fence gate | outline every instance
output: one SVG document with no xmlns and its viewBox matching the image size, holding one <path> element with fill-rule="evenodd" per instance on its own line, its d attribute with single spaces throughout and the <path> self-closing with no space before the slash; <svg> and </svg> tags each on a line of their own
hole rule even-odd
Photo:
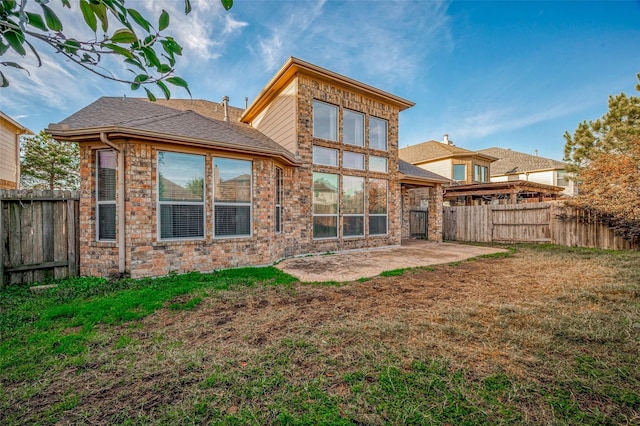
<svg viewBox="0 0 640 426">
<path fill-rule="evenodd" d="M 409 223 L 410 227 L 410 236 L 413 238 L 427 238 L 427 227 L 428 223 L 427 218 L 427 212 L 414 210 L 410 212 L 410 219 Z"/>
</svg>

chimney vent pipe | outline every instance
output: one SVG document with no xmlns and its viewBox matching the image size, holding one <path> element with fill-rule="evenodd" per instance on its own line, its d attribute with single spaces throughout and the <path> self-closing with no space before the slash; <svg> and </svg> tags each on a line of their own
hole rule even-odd
<svg viewBox="0 0 640 426">
<path fill-rule="evenodd" d="M 224 121 L 228 122 L 229 121 L 228 106 L 229 98 L 228 96 L 224 96 L 222 100 L 223 101 L 224 113 Z"/>
</svg>

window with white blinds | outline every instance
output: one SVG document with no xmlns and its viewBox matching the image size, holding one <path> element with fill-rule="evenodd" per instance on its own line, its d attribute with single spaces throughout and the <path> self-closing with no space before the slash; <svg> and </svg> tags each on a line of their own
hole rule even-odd
<svg viewBox="0 0 640 426">
<path fill-rule="evenodd" d="M 214 237 L 221 238 L 251 236 L 252 214 L 252 161 L 224 158 L 214 158 L 213 184 L 214 192 Z"/>
<path fill-rule="evenodd" d="M 159 229 L 160 239 L 199 239 L 205 236 L 204 192 L 205 156 L 199 155 L 159 151 L 157 165 L 158 175 L 158 193 Z"/>
<path fill-rule="evenodd" d="M 117 155 L 114 150 L 98 150 L 96 158 L 96 207 L 97 241 L 115 241 L 116 237 L 116 163 Z"/>
</svg>

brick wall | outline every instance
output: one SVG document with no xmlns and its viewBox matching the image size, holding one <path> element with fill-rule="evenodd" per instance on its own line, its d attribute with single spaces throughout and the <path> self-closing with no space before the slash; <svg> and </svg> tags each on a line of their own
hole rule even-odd
<svg viewBox="0 0 640 426">
<path fill-rule="evenodd" d="M 16 182 L 0 179 L 0 189 L 16 189 L 17 187 Z"/>
</svg>

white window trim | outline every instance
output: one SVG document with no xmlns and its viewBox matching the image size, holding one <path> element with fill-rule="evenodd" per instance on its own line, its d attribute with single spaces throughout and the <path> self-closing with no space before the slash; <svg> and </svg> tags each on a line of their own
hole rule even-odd
<svg viewBox="0 0 640 426">
<path fill-rule="evenodd" d="M 254 168 L 254 162 L 250 160 L 228 157 L 212 157 L 212 171 L 215 166 L 215 160 L 216 158 L 237 160 L 249 162 L 251 165 L 251 174 L 249 187 L 250 189 L 250 201 L 241 203 L 235 202 L 215 202 L 215 184 L 212 183 L 212 206 L 213 210 L 212 214 L 213 238 L 217 240 L 253 238 L 253 190 Z M 215 219 L 216 215 L 215 208 L 217 205 L 222 206 L 249 206 L 249 234 L 217 236 L 215 232 Z M 213 172 L 211 178 L 214 179 Z"/>
<path fill-rule="evenodd" d="M 312 134 L 313 138 L 335 142 L 339 141 L 339 124 L 340 108 L 336 105 L 318 100 L 313 98 L 312 105 Z M 336 113 L 335 126 L 334 130 L 335 134 L 335 139 L 328 139 L 316 136 L 315 131 L 315 111 L 314 104 L 317 103 L 329 106 L 335 109 Z"/>
<path fill-rule="evenodd" d="M 347 145 L 353 146 L 364 147 L 365 143 L 365 114 L 364 114 L 360 112 L 344 108 L 343 111 L 343 143 Z M 355 143 L 347 142 L 344 137 L 344 117 L 346 112 L 356 114 L 360 116 L 361 116 L 362 122 L 362 139 L 359 144 Z"/>
<path fill-rule="evenodd" d="M 207 159 L 205 155 L 188 153 L 175 151 L 158 150 L 156 154 L 156 198 L 157 204 L 156 219 L 156 229 L 157 241 L 201 241 L 206 239 L 206 225 L 207 221 L 206 200 L 207 187 L 206 180 L 206 163 Z M 160 169 L 158 161 L 159 156 L 158 154 L 162 152 L 190 155 L 196 155 L 204 157 L 205 164 L 203 180 L 203 199 L 201 202 L 185 201 L 160 201 Z M 203 211 L 203 237 L 184 237 L 162 238 L 161 233 L 161 205 L 202 205 Z"/>
<path fill-rule="evenodd" d="M 351 170 L 364 170 L 366 169 L 365 160 L 365 156 L 364 154 L 351 151 L 345 151 L 347 150 L 343 151 L 343 168 Z M 344 160 L 345 154 L 351 154 L 360 156 L 362 159 L 362 168 L 350 167 L 346 165 Z"/>
<path fill-rule="evenodd" d="M 117 207 L 116 203 L 117 195 L 117 190 L 114 200 L 109 200 L 99 201 L 99 171 L 100 167 L 99 158 L 99 153 L 102 151 L 107 151 L 116 152 L 112 149 L 101 149 L 96 151 L 96 161 L 95 168 L 96 166 L 95 181 L 95 197 L 96 203 L 95 212 L 96 224 L 95 222 L 96 241 L 101 242 L 116 242 L 117 238 L 117 228 L 116 231 L 116 236 L 112 239 L 100 238 L 100 211 L 99 207 L 102 205 L 113 205 L 116 209 L 115 213 L 116 217 L 115 216 L 116 228 L 117 226 Z M 117 181 L 117 174 L 120 172 L 117 168 L 117 151 L 116 154 L 116 183 Z"/>
<path fill-rule="evenodd" d="M 338 150 L 334 148 L 330 148 L 318 145 L 313 145 L 312 152 L 312 160 L 313 164 L 318 165 L 330 167 L 338 167 L 339 163 L 338 152 Z M 316 147 L 320 150 L 324 150 L 331 151 L 334 153 L 335 160 L 335 164 L 330 164 L 318 162 L 317 163 L 315 157 Z"/>
</svg>

